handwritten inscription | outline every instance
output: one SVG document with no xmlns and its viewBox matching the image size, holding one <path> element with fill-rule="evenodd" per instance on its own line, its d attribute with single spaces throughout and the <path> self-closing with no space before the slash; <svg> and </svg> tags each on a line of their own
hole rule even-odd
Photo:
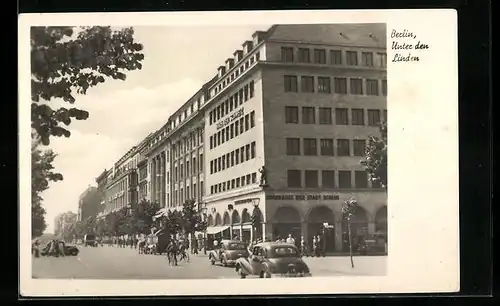
<svg viewBox="0 0 500 306">
<path fill-rule="evenodd" d="M 419 52 L 429 49 L 429 45 L 424 43 L 417 39 L 417 35 L 405 29 L 401 31 L 394 29 L 391 32 L 391 39 L 393 40 L 391 44 L 391 49 L 396 51 L 393 57 L 392 62 L 398 63 L 403 62 L 416 62 L 420 61 Z"/>
</svg>

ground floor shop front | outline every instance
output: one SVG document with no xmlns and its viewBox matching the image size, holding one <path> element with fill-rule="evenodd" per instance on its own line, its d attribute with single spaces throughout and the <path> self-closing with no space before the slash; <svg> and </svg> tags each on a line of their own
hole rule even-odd
<svg viewBox="0 0 500 306">
<path fill-rule="evenodd" d="M 263 191 L 207 202 L 208 213 L 207 218 L 207 236 L 209 244 L 215 239 L 236 239 L 250 242 L 259 239 L 273 241 L 280 239 L 285 239 L 291 234 L 299 248 L 303 239 L 305 245 L 312 246 L 315 237 L 320 236 L 321 246 L 325 252 L 345 252 L 349 250 L 349 224 L 351 231 L 351 240 L 354 247 L 366 241 L 372 241 L 383 248 L 387 240 L 387 193 L 383 191 L 349 192 L 329 192 L 307 193 L 294 191 L 290 192 Z M 342 213 L 342 203 L 352 197 L 357 200 L 357 207 L 349 223 Z M 261 222 L 258 227 L 252 226 L 252 221 L 257 209 Z"/>
</svg>

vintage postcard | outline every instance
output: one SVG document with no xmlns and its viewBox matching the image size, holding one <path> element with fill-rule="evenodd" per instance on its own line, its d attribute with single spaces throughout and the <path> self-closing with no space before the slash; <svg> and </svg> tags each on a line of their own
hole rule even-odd
<svg viewBox="0 0 500 306">
<path fill-rule="evenodd" d="M 454 292 L 459 290 L 457 13 L 452 10 L 391 10 L 383 11 L 283 11 L 74 14 L 25 14 L 19 18 L 20 202 L 20 292 L 22 296 L 203 295 L 236 295 Z"/>
</svg>

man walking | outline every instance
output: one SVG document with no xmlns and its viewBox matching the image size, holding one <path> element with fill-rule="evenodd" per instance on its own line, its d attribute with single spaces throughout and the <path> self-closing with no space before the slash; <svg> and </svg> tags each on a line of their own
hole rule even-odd
<svg viewBox="0 0 500 306">
<path fill-rule="evenodd" d="M 58 246 L 59 252 L 61 256 L 65 257 L 65 243 L 61 240 L 58 241 Z"/>
</svg>

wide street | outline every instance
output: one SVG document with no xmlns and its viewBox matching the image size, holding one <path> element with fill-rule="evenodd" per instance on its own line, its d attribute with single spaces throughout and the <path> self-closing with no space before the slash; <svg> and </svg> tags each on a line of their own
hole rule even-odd
<svg viewBox="0 0 500 306">
<path fill-rule="evenodd" d="M 136 249 L 111 247 L 106 246 L 97 248 L 78 246 L 80 252 L 78 256 L 57 257 L 33 257 L 32 274 L 33 278 L 64 278 L 87 279 L 212 279 L 239 278 L 234 269 L 217 265 L 212 266 L 205 255 L 191 255 L 190 262 L 180 262 L 178 266 L 170 266 L 165 255 L 139 255 Z M 386 274 L 386 268 L 387 256 L 354 257 L 355 268 L 351 268 L 349 257 L 343 257 L 304 258 L 314 276 L 373 276 Z"/>
</svg>

